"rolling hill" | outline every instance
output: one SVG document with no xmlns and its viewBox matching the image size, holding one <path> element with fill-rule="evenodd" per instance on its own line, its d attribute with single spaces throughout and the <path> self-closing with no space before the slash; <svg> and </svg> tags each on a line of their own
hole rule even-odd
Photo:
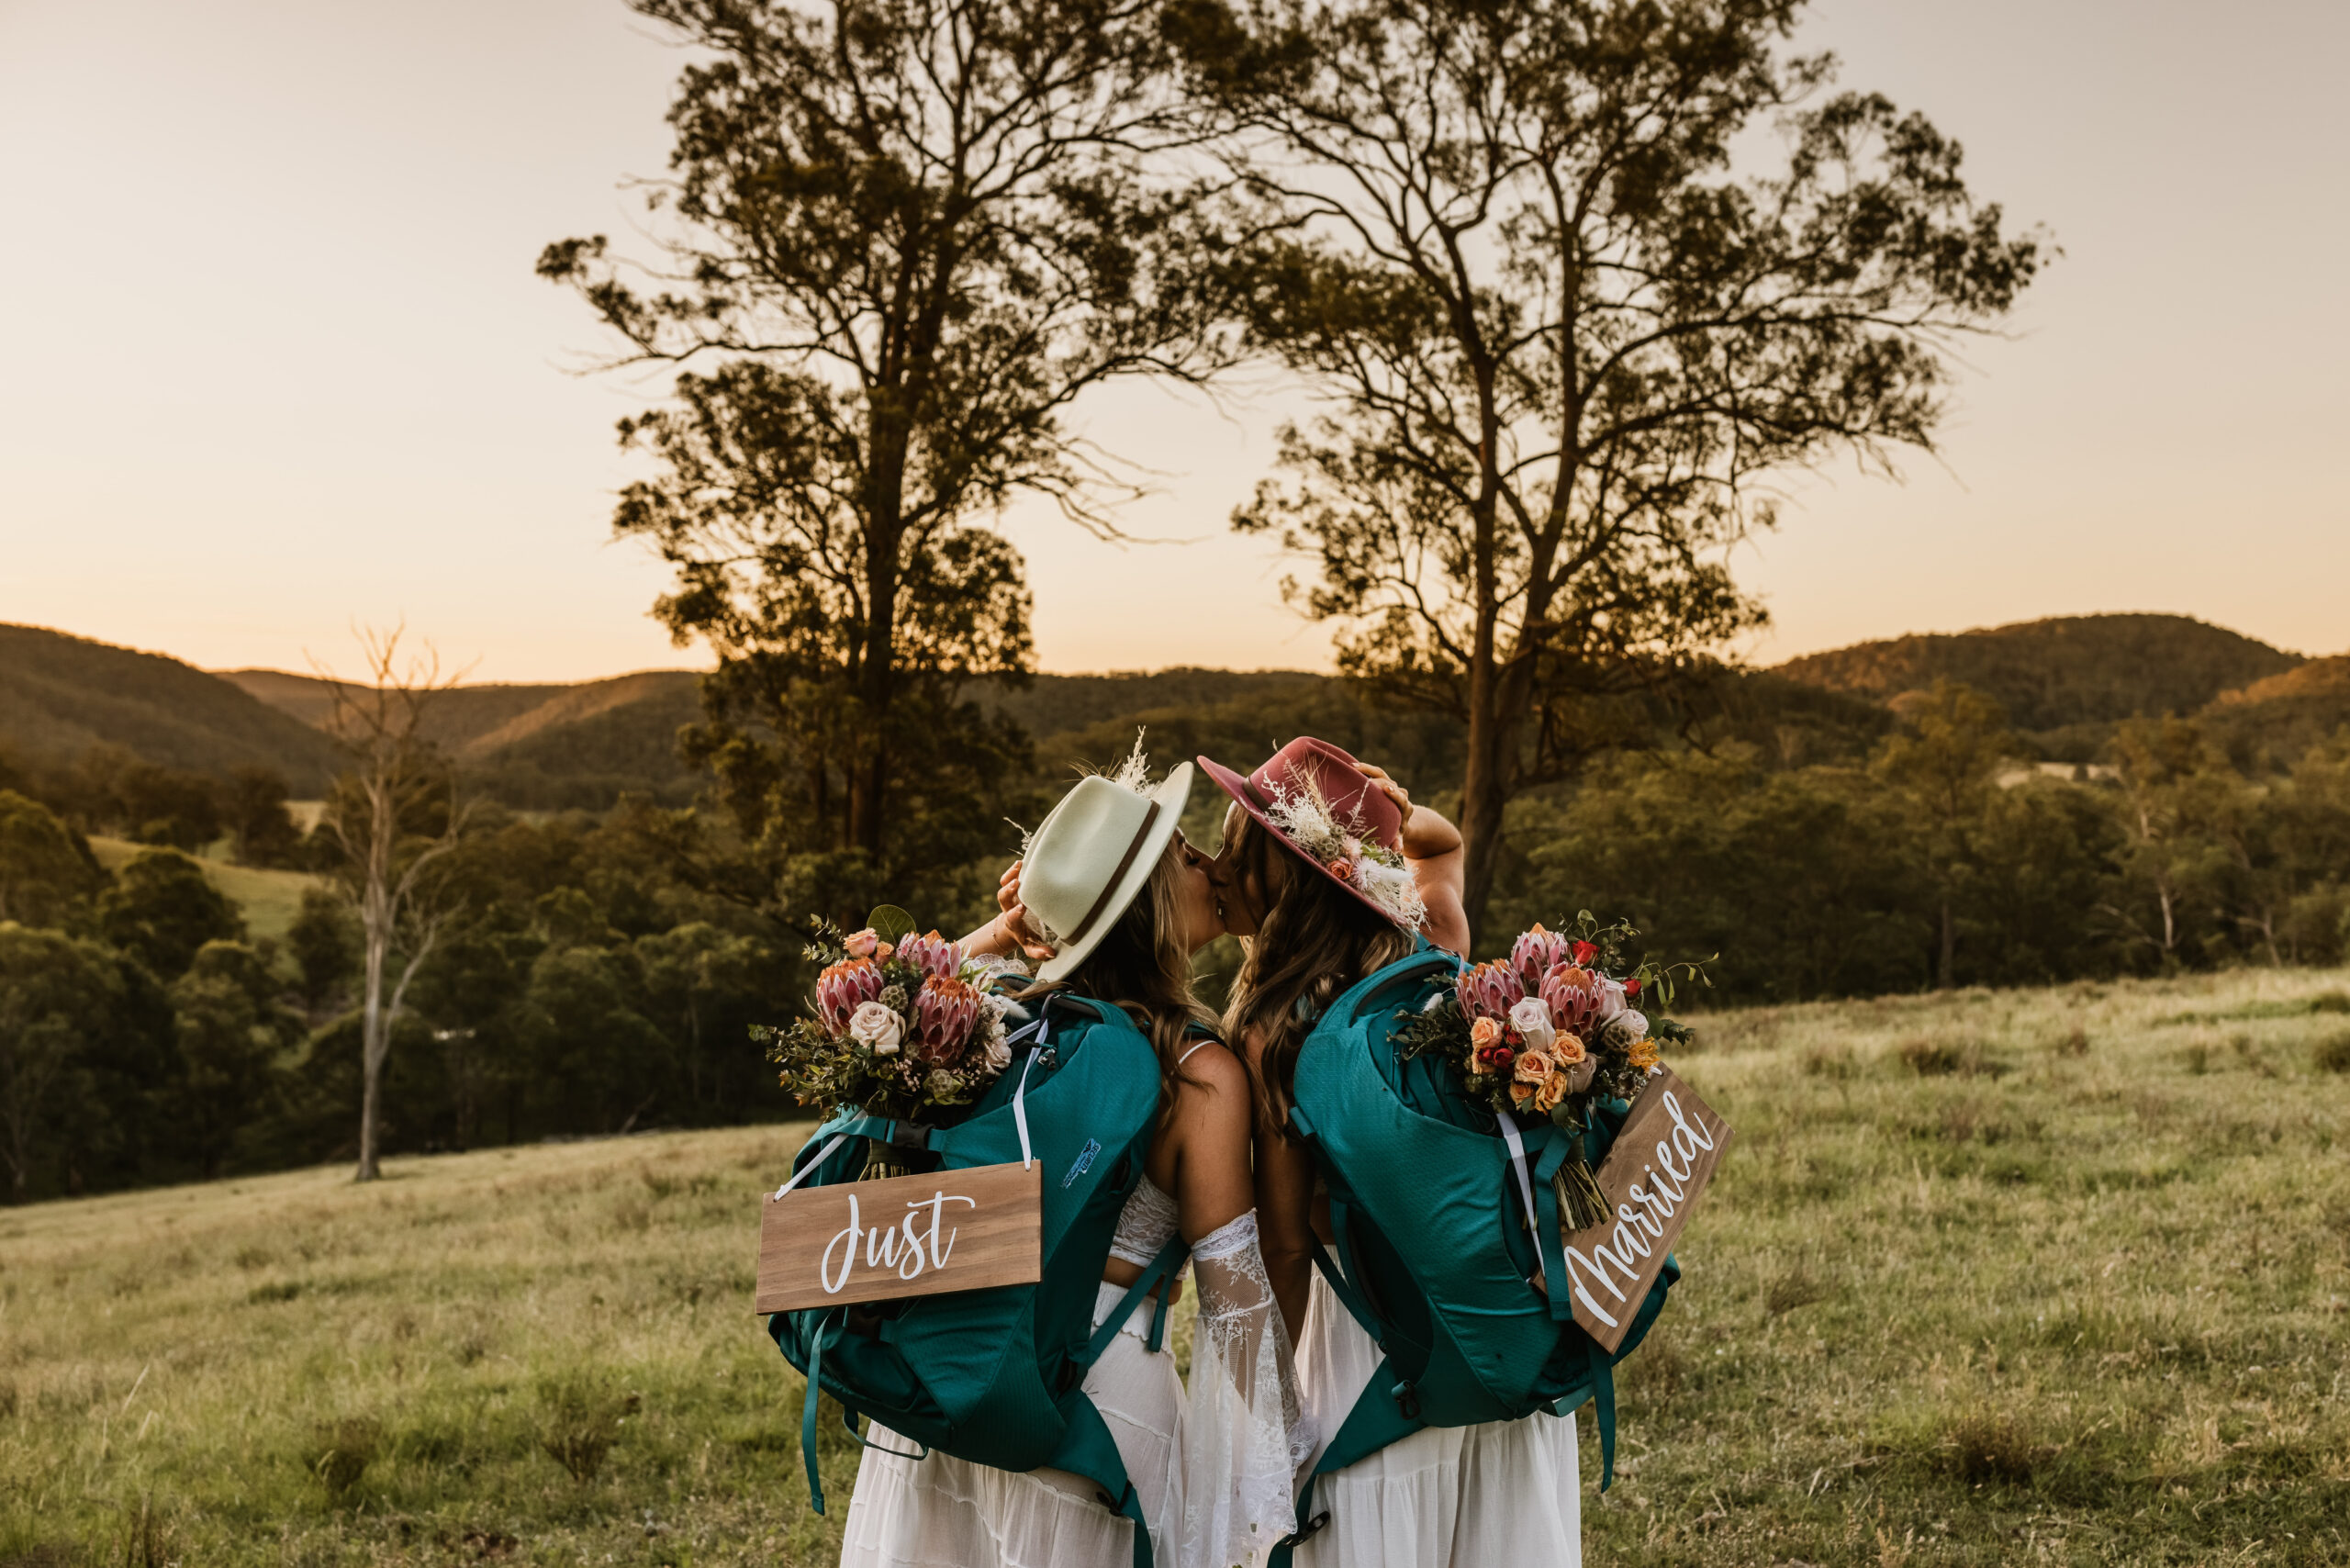
<svg viewBox="0 0 2350 1568">
<path fill-rule="evenodd" d="M 0 745 L 23 761 L 52 767 L 69 764 L 96 745 L 119 746 L 155 765 L 217 775 L 243 765 L 271 767 L 284 776 L 298 795 L 321 791 L 338 763 L 337 750 L 325 734 L 230 683 L 167 655 L 135 651 L 42 628 L 0 623 Z"/>
<path fill-rule="evenodd" d="M 624 791 L 645 792 L 670 804 L 691 797 L 696 780 L 676 762 L 676 731 L 699 715 L 697 673 L 673 670 L 643 672 L 585 683 L 495 684 L 456 687 L 436 696 L 427 710 L 426 731 L 477 785 L 509 805 L 529 809 L 602 809 Z M 306 723 L 324 728 L 333 718 L 328 681 L 264 668 L 223 672 L 219 678 Z"/>
<path fill-rule="evenodd" d="M 2290 759 L 2350 721 L 2350 655 L 2313 661 L 2186 616 L 2118 614 L 2042 621 L 1950 634 L 1913 634 L 1807 656 L 1723 681 L 1708 727 L 1720 736 L 1744 738 L 1787 765 L 1861 756 L 1894 721 L 1887 711 L 1901 695 L 1949 678 L 1992 693 L 2046 756 L 2092 762 L 2119 721 L 2134 715 L 2196 714 L 2242 767 Z M 120 746 L 153 763 L 214 774 L 248 763 L 279 770 L 300 796 L 321 790 L 339 758 L 324 729 L 332 717 L 328 681 L 267 668 L 207 673 L 177 660 L 31 627 L 0 625 L 0 752 L 38 767 L 62 767 L 95 744 Z M 1019 688 L 983 683 L 979 700 L 1015 719 L 1035 737 L 1039 784 L 1066 779 L 1071 760 L 1106 761 L 1147 726 L 1150 751 L 1166 760 L 1203 752 L 1251 760 L 1295 734 L 1310 732 L 1380 756 L 1400 770 L 1448 783 L 1459 775 L 1460 738 L 1449 720 L 1396 711 L 1340 679 L 1302 671 L 1237 671 L 1181 667 L 1152 672 L 1039 676 Z M 683 805 L 699 786 L 676 761 L 677 731 L 699 717 L 697 673 L 666 669 L 588 682 L 458 686 L 433 702 L 428 730 L 483 791 L 519 809 L 602 809 L 628 790 Z"/>
<path fill-rule="evenodd" d="M 2224 693 L 2282 674 L 2304 663 L 2302 656 L 2188 617 L 2157 614 L 2110 614 L 2036 621 L 1949 634 L 1912 634 L 1804 656 L 1776 666 L 1776 673 L 1796 681 L 1885 703 L 1942 678 L 1965 683 L 1999 700 L 2015 727 L 2030 732 L 2108 724 L 2134 716 L 2196 713 Z"/>
</svg>

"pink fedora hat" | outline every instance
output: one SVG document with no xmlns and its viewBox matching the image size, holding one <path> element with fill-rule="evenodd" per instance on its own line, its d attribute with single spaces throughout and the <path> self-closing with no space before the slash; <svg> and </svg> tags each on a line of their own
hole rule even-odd
<svg viewBox="0 0 2350 1568">
<path fill-rule="evenodd" d="M 1196 759 L 1200 767 L 1280 842 L 1382 916 L 1409 927 L 1416 926 L 1425 913 L 1401 852 L 1402 815 L 1393 799 L 1363 775 L 1356 758 L 1337 746 L 1310 736 L 1289 742 L 1253 772 L 1244 775 L 1203 756 Z"/>
</svg>

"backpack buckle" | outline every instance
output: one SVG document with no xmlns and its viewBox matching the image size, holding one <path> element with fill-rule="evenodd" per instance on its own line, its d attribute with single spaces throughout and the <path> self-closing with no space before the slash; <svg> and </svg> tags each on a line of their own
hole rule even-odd
<svg viewBox="0 0 2350 1568">
<path fill-rule="evenodd" d="M 1330 1512 L 1326 1509 L 1316 1514 L 1298 1529 L 1279 1540 L 1275 1544 L 1276 1548 L 1298 1546 L 1317 1533 L 1330 1522 Z"/>
<path fill-rule="evenodd" d="M 1400 1413 L 1407 1419 L 1417 1419 L 1422 1413 L 1415 1384 L 1404 1381 L 1394 1385 L 1391 1393 L 1396 1400 Z"/>
</svg>

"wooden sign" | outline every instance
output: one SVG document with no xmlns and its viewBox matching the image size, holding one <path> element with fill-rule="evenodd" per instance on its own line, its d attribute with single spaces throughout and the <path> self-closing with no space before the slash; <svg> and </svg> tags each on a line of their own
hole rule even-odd
<svg viewBox="0 0 2350 1568">
<path fill-rule="evenodd" d="M 1619 1346 L 1733 1134 L 1728 1125 L 1670 1070 L 1660 1070 L 1650 1078 L 1594 1176 L 1614 1218 L 1562 1238 L 1574 1319 L 1606 1350 Z"/>
<path fill-rule="evenodd" d="M 1041 1160 L 1024 1169 L 1018 1162 L 828 1186 L 799 1188 L 764 1200 L 755 1310 L 761 1314 L 912 1297 L 1040 1280 Z"/>
</svg>

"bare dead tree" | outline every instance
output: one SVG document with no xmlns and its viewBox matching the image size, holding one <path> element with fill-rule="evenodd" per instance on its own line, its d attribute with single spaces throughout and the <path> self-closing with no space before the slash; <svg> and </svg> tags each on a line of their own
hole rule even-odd
<svg viewBox="0 0 2350 1568">
<path fill-rule="evenodd" d="M 411 982 L 461 906 L 434 868 L 458 845 L 472 806 L 456 799 L 452 769 L 422 728 L 431 700 L 462 680 L 463 671 L 444 676 L 435 650 L 403 658 L 398 651 L 405 626 L 363 629 L 358 633 L 365 671 L 364 684 L 346 683 L 313 663 L 328 684 L 333 706 L 330 729 L 352 763 L 337 781 L 326 820 L 345 856 L 344 885 L 360 915 L 364 942 L 363 1082 L 358 1182 L 379 1177 L 380 1082 L 393 1029 Z"/>
</svg>

